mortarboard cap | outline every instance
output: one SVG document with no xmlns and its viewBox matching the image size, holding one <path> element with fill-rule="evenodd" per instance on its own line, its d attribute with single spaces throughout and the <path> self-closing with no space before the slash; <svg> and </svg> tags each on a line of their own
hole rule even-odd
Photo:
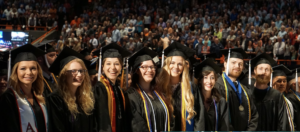
<svg viewBox="0 0 300 132">
<path fill-rule="evenodd" d="M 234 58 L 243 59 L 247 58 L 248 56 L 245 51 L 241 48 L 233 48 L 231 49 L 230 50 L 230 58 Z M 219 51 L 222 53 L 226 58 L 228 57 L 229 49 L 224 49 Z"/>
<path fill-rule="evenodd" d="M 276 65 L 276 61 L 269 55 L 265 53 L 263 53 L 255 57 L 251 60 L 251 66 L 254 68 L 260 64 L 269 64 L 272 68 L 272 66 Z"/>
<path fill-rule="evenodd" d="M 71 61 L 78 58 L 79 59 L 80 59 L 84 62 L 86 67 L 87 67 L 87 69 L 90 64 L 90 62 L 84 59 L 84 56 L 77 52 L 71 49 L 72 48 L 65 47 L 58 56 L 53 63 L 49 69 L 49 71 L 56 75 L 59 75 L 61 70 L 63 69 L 65 65 L 69 63 Z"/>
<path fill-rule="evenodd" d="M 128 60 L 129 62 L 129 68 L 132 68 L 132 71 L 135 71 L 140 64 L 145 61 L 152 60 L 153 60 L 154 57 L 157 56 L 157 53 L 149 49 L 150 48 L 143 47 L 143 48 L 136 52 L 131 56 L 130 56 Z"/>
<path fill-rule="evenodd" d="M 89 65 L 88 70 L 89 75 L 95 75 L 99 72 L 96 70 L 96 62 L 97 61 L 93 62 Z"/>
<path fill-rule="evenodd" d="M 211 58 L 207 59 L 206 59 L 199 64 L 195 66 L 195 72 L 194 77 L 196 78 L 200 78 L 203 71 L 214 71 L 215 73 L 219 73 L 223 70 L 214 62 L 215 61 Z"/>
<path fill-rule="evenodd" d="M 91 54 L 91 52 L 87 49 L 86 48 L 79 53 L 82 54 L 84 56 L 92 55 Z"/>
<path fill-rule="evenodd" d="M 46 52 L 47 53 L 52 52 L 56 52 L 56 51 L 53 47 L 53 46 L 47 43 L 40 43 L 33 45 L 41 50 Z"/>
<path fill-rule="evenodd" d="M 168 56 L 166 57 L 175 56 L 180 56 L 184 58 L 185 59 L 187 59 L 191 57 L 195 54 L 195 51 L 194 50 L 183 45 L 177 42 L 173 42 L 172 44 L 167 47 L 164 51 L 164 54 Z"/>
<path fill-rule="evenodd" d="M 116 43 L 112 43 L 107 45 L 103 47 L 102 48 L 102 59 L 109 58 L 123 58 L 128 56 L 132 54 L 127 50 L 121 47 L 117 44 Z M 95 55 L 99 56 L 100 52 L 101 49 L 99 49 L 95 51 L 94 50 L 93 55 Z"/>
<path fill-rule="evenodd" d="M 297 68 L 292 70 L 288 75 L 287 73 L 287 82 L 291 81 L 291 80 L 295 79 L 296 75 L 296 70 L 297 69 L 298 69 L 297 72 L 297 77 L 300 77 L 300 68 Z"/>
<path fill-rule="evenodd" d="M 291 69 L 290 71 L 286 66 L 282 65 L 280 65 L 272 67 L 273 71 L 273 78 L 279 76 L 286 76 L 291 73 Z"/>
</svg>

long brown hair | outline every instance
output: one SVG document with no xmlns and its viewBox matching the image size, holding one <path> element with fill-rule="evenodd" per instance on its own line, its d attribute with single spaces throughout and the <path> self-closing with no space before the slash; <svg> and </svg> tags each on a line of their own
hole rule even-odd
<svg viewBox="0 0 300 132">
<path fill-rule="evenodd" d="M 38 73 L 37 76 L 36 80 L 32 83 L 32 89 L 33 93 L 38 101 L 39 102 L 45 104 L 45 100 L 43 96 L 42 96 L 44 89 L 43 74 L 42 69 L 38 63 L 39 62 L 36 62 L 37 68 Z M 19 79 L 18 78 L 17 71 L 20 61 L 13 66 L 11 75 L 9 79 L 8 85 L 12 87 L 17 93 L 20 97 L 25 98 L 25 95 L 21 93 L 21 87 L 20 83 L 21 83 Z"/>
<path fill-rule="evenodd" d="M 83 111 L 86 115 L 91 115 L 94 108 L 94 104 L 95 102 L 91 84 L 89 76 L 87 71 L 84 74 L 84 78 L 81 86 L 78 87 L 74 97 L 72 97 L 72 96 L 66 82 L 68 77 L 67 69 L 72 62 L 77 62 L 82 66 L 84 70 L 87 70 L 83 61 L 79 59 L 74 59 L 65 65 L 63 69 L 61 71 L 59 75 L 58 88 L 59 86 L 59 92 L 62 96 L 68 107 L 68 108 L 73 116 L 76 118 L 76 114 L 78 114 L 79 113 L 77 103 L 79 106 Z"/>
<path fill-rule="evenodd" d="M 213 72 L 215 79 L 216 82 L 217 80 L 217 75 L 214 71 L 206 70 L 208 71 L 204 71 L 198 74 L 200 74 L 200 75 L 197 81 L 198 87 L 200 88 L 200 92 L 203 88 L 202 86 L 203 82 L 204 76 L 206 76 L 210 74 L 212 72 Z M 219 102 L 221 97 L 221 96 L 218 91 L 218 89 L 217 91 L 214 87 L 212 90 L 212 98 L 213 98 L 217 101 L 215 102 Z M 201 93 L 202 95 L 202 92 Z"/>
</svg>

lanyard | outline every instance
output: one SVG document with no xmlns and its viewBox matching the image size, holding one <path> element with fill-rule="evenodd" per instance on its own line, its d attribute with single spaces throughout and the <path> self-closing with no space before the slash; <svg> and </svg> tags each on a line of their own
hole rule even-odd
<svg viewBox="0 0 300 132">
<path fill-rule="evenodd" d="M 238 92 L 235 86 L 229 77 L 224 73 L 224 75 L 227 81 L 231 86 L 237 95 L 239 99 L 240 105 L 242 104 L 242 89 L 239 81 L 238 84 Z"/>
<path fill-rule="evenodd" d="M 214 98 L 213 100 L 215 108 L 216 122 L 215 131 L 218 131 L 218 109 L 217 104 Z"/>
</svg>

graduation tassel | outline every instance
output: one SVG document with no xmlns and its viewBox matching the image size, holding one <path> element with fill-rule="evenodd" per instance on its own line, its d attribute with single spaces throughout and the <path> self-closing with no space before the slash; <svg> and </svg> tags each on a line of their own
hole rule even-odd
<svg viewBox="0 0 300 132">
<path fill-rule="evenodd" d="M 7 82 L 8 84 L 10 78 L 11 72 L 11 50 L 9 50 L 9 54 L 8 63 L 8 67 L 7 78 Z M 7 88 L 10 86 L 7 84 Z"/>
<path fill-rule="evenodd" d="M 296 68 L 296 73 L 295 77 L 296 83 L 296 92 L 299 92 L 299 88 L 298 79 L 298 75 L 297 70 Z"/>
<path fill-rule="evenodd" d="M 249 60 L 249 70 L 248 75 L 249 73 L 248 79 L 248 83 L 250 87 L 251 85 L 251 60 Z"/>
<path fill-rule="evenodd" d="M 229 74 L 229 62 L 231 49 L 230 47 L 229 49 L 227 61 L 226 71 L 227 77 Z"/>
<path fill-rule="evenodd" d="M 129 86 L 128 85 L 128 67 L 129 69 L 128 63 L 129 59 L 127 57 L 126 62 L 126 90 Z"/>
<path fill-rule="evenodd" d="M 272 81 L 273 77 L 272 79 L 273 73 L 271 73 L 270 83 L 270 87 L 272 87 Z"/>
<path fill-rule="evenodd" d="M 123 63 L 124 61 L 123 65 L 123 69 L 121 77 L 121 82 L 120 87 L 123 88 L 124 88 L 124 74 L 125 70 L 126 66 L 125 68 L 125 62 L 123 58 Z"/>
<path fill-rule="evenodd" d="M 162 52 L 162 57 L 161 68 L 163 68 L 164 60 L 164 49 Z"/>
<path fill-rule="evenodd" d="M 99 61 L 99 65 L 98 68 L 99 66 L 98 71 L 98 81 L 100 81 L 101 73 L 102 57 L 102 48 L 101 46 L 100 51 Z"/>
</svg>

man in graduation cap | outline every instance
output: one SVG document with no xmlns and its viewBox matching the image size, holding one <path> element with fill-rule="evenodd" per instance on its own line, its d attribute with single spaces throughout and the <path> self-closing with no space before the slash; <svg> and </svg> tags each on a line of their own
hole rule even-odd
<svg viewBox="0 0 300 132">
<path fill-rule="evenodd" d="M 224 67 L 225 67 L 227 73 L 224 72 L 218 79 L 215 85 L 216 89 L 218 89 L 219 93 L 224 97 L 227 102 L 229 106 L 229 121 L 231 124 L 229 130 L 242 131 L 255 131 L 257 127 L 257 123 L 258 115 L 257 111 L 252 99 L 252 95 L 248 88 L 240 83 L 238 78 L 242 72 L 243 66 L 244 68 L 244 63 L 243 59 L 248 57 L 245 51 L 241 48 L 235 48 L 231 49 L 221 50 L 221 52 L 225 57 Z"/>
<path fill-rule="evenodd" d="M 272 88 L 277 90 L 283 94 L 284 96 L 285 102 L 287 114 L 288 120 L 288 122 L 284 124 L 287 124 L 287 129 L 291 131 L 292 131 L 296 130 L 294 129 L 295 127 L 293 119 L 294 119 L 294 111 L 293 106 L 289 99 L 286 98 L 285 95 L 287 95 L 288 92 L 287 87 L 287 75 L 291 73 L 291 72 L 286 66 L 282 65 L 277 65 L 279 66 L 274 66 L 273 69 L 272 78 L 270 83 L 272 84 Z"/>
<path fill-rule="evenodd" d="M 300 73 L 299 75 L 300 67 L 299 69 L 298 67 L 297 72 L 295 68 L 288 76 L 288 85 L 290 89 L 289 93 L 286 96 L 291 102 L 293 106 L 294 110 L 294 119 L 295 131 L 300 131 L 300 91 L 299 87 L 300 83 L 299 84 L 300 77 Z"/>
<path fill-rule="evenodd" d="M 51 93 L 56 89 L 57 83 L 57 79 L 54 74 L 52 74 L 49 70 L 50 67 L 56 58 L 56 52 L 52 45 L 51 45 L 47 43 L 36 44 L 35 46 L 40 49 L 46 53 L 45 55 L 38 58 L 38 62 L 42 68 L 43 72 L 44 82 L 44 97 L 48 96 Z"/>
<path fill-rule="evenodd" d="M 3 61 L 0 61 L 0 95 L 6 90 L 7 86 L 7 74 L 8 70 L 7 67 L 7 63 Z"/>
<path fill-rule="evenodd" d="M 286 126 L 287 120 L 286 108 L 285 100 L 283 94 L 276 90 L 272 88 L 268 85 L 270 81 L 272 75 L 271 74 L 273 71 L 271 66 L 276 65 L 276 61 L 270 56 L 265 53 L 262 53 L 251 60 L 252 66 L 254 68 L 254 72 L 256 77 L 256 81 L 254 85 L 253 92 L 253 99 L 259 115 L 257 131 L 284 131 L 288 130 Z"/>
</svg>

